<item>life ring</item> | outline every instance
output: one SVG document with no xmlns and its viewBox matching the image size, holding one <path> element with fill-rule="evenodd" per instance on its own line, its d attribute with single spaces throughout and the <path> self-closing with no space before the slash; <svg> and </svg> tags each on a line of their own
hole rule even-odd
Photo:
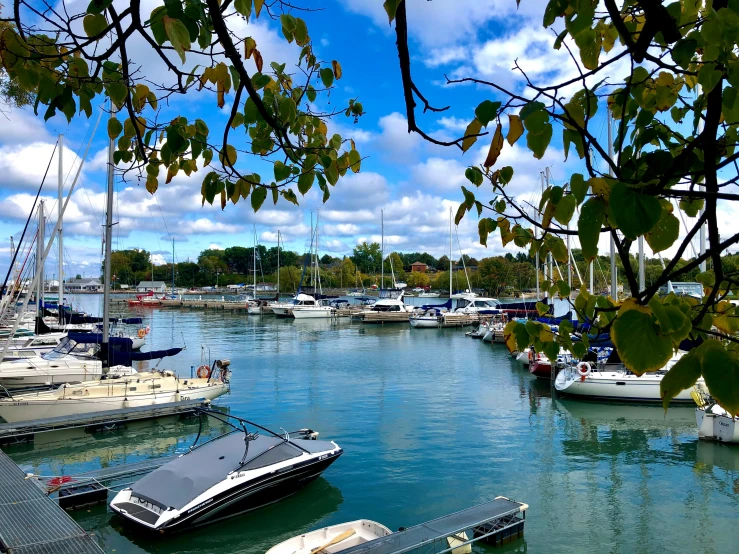
<svg viewBox="0 0 739 554">
<path fill-rule="evenodd" d="M 202 365 L 198 367 L 196 374 L 198 378 L 208 378 L 210 375 L 210 366 L 206 365 Z"/>
<path fill-rule="evenodd" d="M 583 361 L 584 362 L 580 362 L 577 366 L 577 370 L 578 374 L 582 377 L 586 377 L 590 374 L 592 370 L 591 366 L 589 362 Z"/>
<path fill-rule="evenodd" d="M 146 332 L 145 329 L 141 328 L 140 328 L 137 333 L 138 337 L 141 339 L 142 339 L 146 336 Z"/>
<path fill-rule="evenodd" d="M 151 330 L 149 325 L 147 325 L 145 329 L 145 333 L 148 335 L 150 333 L 150 329 Z"/>
</svg>

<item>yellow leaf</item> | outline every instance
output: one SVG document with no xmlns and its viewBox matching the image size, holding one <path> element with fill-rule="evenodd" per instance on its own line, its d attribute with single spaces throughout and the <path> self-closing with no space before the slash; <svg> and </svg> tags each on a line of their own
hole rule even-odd
<svg viewBox="0 0 739 554">
<path fill-rule="evenodd" d="M 502 132 L 502 125 L 498 122 L 490 147 L 487 157 L 484 163 L 484 168 L 489 168 L 493 166 L 497 160 L 501 152 L 504 142 Z"/>
<path fill-rule="evenodd" d="M 336 60 L 332 60 L 332 66 L 334 75 L 337 80 L 341 78 L 342 74 L 342 69 L 340 63 Z"/>
<path fill-rule="evenodd" d="M 465 137 L 462 143 L 462 151 L 465 152 L 476 142 L 478 137 L 476 135 L 480 133 L 482 126 L 481 122 L 476 118 L 466 127 L 465 133 Z"/>
<path fill-rule="evenodd" d="M 254 3 L 255 13 L 258 18 L 264 2 L 264 0 L 254 0 Z"/>
<path fill-rule="evenodd" d="M 592 193 L 597 196 L 600 196 L 607 199 L 610 195 L 610 185 L 602 178 L 592 178 L 588 181 L 592 189 Z"/>
<path fill-rule="evenodd" d="M 232 166 L 236 163 L 237 157 L 237 153 L 235 148 L 231 145 L 226 145 L 225 149 L 221 151 L 220 156 L 221 162 L 225 165 Z"/>
<path fill-rule="evenodd" d="M 158 187 L 158 182 L 157 178 L 151 175 L 147 175 L 146 185 L 146 189 L 150 194 L 154 194 L 156 191 Z"/>
<path fill-rule="evenodd" d="M 320 121 L 319 125 L 318 126 L 318 132 L 324 136 L 327 136 L 328 131 L 326 125 L 324 121 Z M 352 149 L 354 149 L 353 145 L 352 144 Z"/>
<path fill-rule="evenodd" d="M 244 41 L 245 59 L 249 59 L 251 57 L 252 53 L 256 48 L 256 41 L 251 37 L 247 37 Z"/>
<path fill-rule="evenodd" d="M 217 83 L 217 104 L 219 108 L 223 108 L 225 104 L 225 90 L 224 86 L 223 81 L 219 80 Z"/>
<path fill-rule="evenodd" d="M 523 133 L 524 129 L 523 125 L 519 116 L 515 115 L 509 115 L 509 130 L 507 136 L 507 141 L 511 146 L 520 138 Z"/>
<path fill-rule="evenodd" d="M 258 71 L 261 73 L 262 72 L 263 64 L 263 59 L 261 54 L 255 47 L 253 51 L 254 59 L 255 63 Z"/>
<path fill-rule="evenodd" d="M 220 192 L 221 207 L 223 211 L 224 210 L 226 206 L 227 202 L 227 198 L 225 188 Z"/>
</svg>

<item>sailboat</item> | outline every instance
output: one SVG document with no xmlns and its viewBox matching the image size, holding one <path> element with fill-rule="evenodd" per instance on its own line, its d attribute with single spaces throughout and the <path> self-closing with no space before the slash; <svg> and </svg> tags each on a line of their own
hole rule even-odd
<svg viewBox="0 0 739 554">
<path fill-rule="evenodd" d="M 292 309 L 292 314 L 295 319 L 322 319 L 334 317 L 337 308 L 329 305 L 324 305 L 313 297 L 300 300 Z M 319 239 L 319 221 L 318 214 L 316 218 L 315 237 L 315 250 L 311 253 L 312 261 L 312 270 L 314 273 L 314 292 L 317 286 L 318 290 L 322 292 L 321 285 L 318 249 Z"/>
</svg>

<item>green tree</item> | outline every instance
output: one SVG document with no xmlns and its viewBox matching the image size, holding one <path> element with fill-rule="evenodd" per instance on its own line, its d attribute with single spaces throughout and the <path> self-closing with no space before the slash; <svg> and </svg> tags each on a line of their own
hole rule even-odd
<svg viewBox="0 0 739 554">
<path fill-rule="evenodd" d="M 249 274 L 251 269 L 253 266 L 253 249 L 239 246 L 233 246 L 223 250 L 222 258 L 228 267 L 230 272 L 245 275 Z M 206 251 L 211 253 L 214 251 Z"/>
<path fill-rule="evenodd" d="M 126 171 L 146 171 L 146 188 L 152 194 L 181 171 L 188 175 L 202 169 L 202 202 L 225 204 L 247 199 L 256 212 L 267 199 L 299 203 L 296 192 L 305 195 L 317 182 L 326 200 L 333 185 L 348 171 L 360 171 L 361 156 L 352 143 L 338 134 L 328 135 L 328 119 L 342 113 L 355 120 L 364 112 L 361 104 L 352 99 L 334 111 L 315 111 L 311 106 L 326 100 L 343 73 L 339 60 L 322 61 L 316 57 L 309 32 L 298 5 L 282 1 L 242 0 L 233 3 L 214 0 L 165 0 L 156 3 L 151 13 L 138 1 L 116 8 L 110 0 L 65 5 L 63 10 L 38 10 L 23 0 L 12 0 L 18 28 L 6 24 L 0 31 L 0 64 L 12 83 L 31 95 L 47 120 L 60 110 L 70 122 L 81 112 L 91 118 L 94 104 L 110 98 L 123 121 L 112 118 L 107 123 L 108 136 L 116 141 L 115 163 Z M 233 28 L 238 20 L 260 21 L 279 18 L 285 41 L 299 45 L 297 58 L 288 65 L 275 60 L 266 68 L 254 37 L 242 37 Z M 188 119 L 167 106 L 177 96 L 192 96 L 204 89 L 212 91 L 219 109 L 229 105 L 227 118 L 212 133 L 204 119 Z M 270 169 L 264 176 L 250 171 L 252 157 L 267 163 Z M 144 70 L 152 58 L 167 66 L 167 71 L 147 75 Z M 254 61 L 256 72 L 248 71 L 244 58 Z M 132 47 L 140 42 L 149 44 L 147 49 Z"/>
<path fill-rule="evenodd" d="M 466 151 L 483 135 L 493 135 L 485 163 L 468 167 L 457 223 L 470 211 L 481 216 L 478 225 L 482 245 L 497 231 L 504 246 L 511 243 L 565 263 L 569 260 L 564 237 L 577 234 L 587 264 L 597 257 L 600 234 L 606 233 L 613 239 L 630 297 L 623 302 L 604 296 L 590 299 L 594 291 L 581 290 L 574 305 L 580 317 L 591 319 L 599 330 L 610 332 L 622 360 L 636 374 L 663 368 L 684 338 L 709 339 L 674 366 L 661 384 L 665 403 L 702 375 L 712 395 L 730 412 L 739 414 L 739 363 L 734 362 L 739 345 L 732 336 L 739 331 L 739 312 L 724 299 L 726 291 L 739 283 L 739 275 L 724 273 L 720 255 L 739 241 L 739 233 L 720 237 L 717 216 L 718 201 L 739 201 L 739 196 L 725 192 L 737 179 L 732 167 L 739 159 L 739 79 L 739 63 L 736 56 L 739 21 L 739 4 L 725 0 L 678 0 L 667 5 L 651 0 L 603 0 L 603 10 L 596 0 L 549 0 L 542 10 L 544 28 L 559 28 L 555 49 L 567 44 L 576 77 L 565 81 L 537 83 L 516 65 L 514 69 L 523 77 L 524 91 L 510 89 L 507 82 L 464 76 L 447 81 L 452 84 L 469 83 L 488 90 L 488 98 L 478 105 L 463 136 L 452 140 L 436 140 L 418 126 L 415 97 L 426 98 L 413 80 L 411 60 L 423 57 L 409 53 L 407 1 L 385 2 L 390 21 L 394 21 L 409 132 L 418 132 L 423 138 Z M 496 165 L 502 151 L 523 140 L 535 159 L 543 159 L 555 131 L 561 136 L 565 155 L 586 159 L 586 173 L 573 173 L 565 184 L 547 187 L 535 215 L 511 193 L 515 167 Z M 541 333 L 541 327 L 512 322 L 506 330 L 511 350 L 533 344 L 554 359 L 562 346 L 582 354 L 583 344 L 573 345 L 568 334 Z M 654 252 L 675 251 L 653 283 L 640 288 L 630 257 L 638 238 L 642 236 Z M 713 269 L 696 277 L 705 285 L 705 297 L 699 302 L 673 296 L 657 297 L 659 287 L 681 278 L 709 260 Z M 690 241 L 705 224 L 710 248 L 687 264 L 679 263 Z M 691 217 L 701 215 L 681 240 L 678 210 Z M 616 60 L 628 70 L 622 82 L 614 80 L 612 69 Z M 613 130 L 612 142 L 599 140 L 605 119 Z M 544 283 L 565 292 L 567 283 Z M 504 139 L 503 120 L 509 125 Z"/>
<path fill-rule="evenodd" d="M 425 287 L 429 286 L 431 281 L 428 273 L 416 272 L 411 272 L 407 274 L 406 281 L 409 287 L 413 288 L 418 287 Z"/>
<path fill-rule="evenodd" d="M 442 271 L 448 271 L 449 269 L 450 263 L 449 258 L 445 255 L 441 257 L 437 260 L 436 266 L 435 266 L 437 270 Z"/>
<path fill-rule="evenodd" d="M 403 268 L 403 262 L 401 256 L 397 252 L 393 252 L 386 258 L 386 271 L 388 271 L 391 267 L 395 275 L 396 282 L 405 282 L 406 278 L 406 273 Z"/>
<path fill-rule="evenodd" d="M 363 242 L 354 248 L 351 258 L 353 263 L 364 273 L 374 273 L 379 272 L 382 258 L 380 244 L 375 242 L 371 243 Z"/>
</svg>

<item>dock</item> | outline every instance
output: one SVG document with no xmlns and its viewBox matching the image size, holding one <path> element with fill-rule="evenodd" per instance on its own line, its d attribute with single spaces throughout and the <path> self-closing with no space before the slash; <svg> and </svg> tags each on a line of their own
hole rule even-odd
<svg viewBox="0 0 739 554">
<path fill-rule="evenodd" d="M 48 418 L 25 422 L 9 423 L 0 424 L 0 445 L 14 444 L 28 442 L 33 442 L 36 434 L 66 429 L 81 428 L 90 431 L 107 430 L 122 426 L 131 422 L 164 417 L 185 415 L 194 413 L 203 406 L 203 401 L 195 399 L 154 405 L 97 412 L 86 414 Z"/>
<path fill-rule="evenodd" d="M 528 505 L 500 496 L 492 501 L 412 527 L 406 528 L 386 536 L 343 550 L 341 554 L 399 554 L 416 551 L 426 554 L 441 554 L 454 551 L 461 552 L 463 546 L 480 541 L 498 545 L 522 536 L 525 522 L 525 515 Z"/>
<path fill-rule="evenodd" d="M 4 453 L 0 451 L 0 551 L 15 554 L 55 553 L 64 554 L 101 554 L 103 551 L 94 541 L 77 523 L 32 480 L 27 480 L 23 471 Z"/>
<path fill-rule="evenodd" d="M 359 313 L 357 315 L 363 323 L 379 324 L 392 323 L 408 323 L 411 313 L 409 312 L 389 312 L 371 311 L 367 310 Z"/>
</svg>

